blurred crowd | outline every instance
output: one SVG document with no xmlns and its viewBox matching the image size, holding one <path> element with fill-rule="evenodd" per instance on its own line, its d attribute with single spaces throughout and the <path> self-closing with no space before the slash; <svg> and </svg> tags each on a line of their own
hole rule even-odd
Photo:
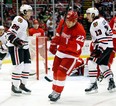
<svg viewBox="0 0 116 106">
<path fill-rule="evenodd" d="M 62 17 L 63 19 L 65 12 L 66 8 L 68 1 L 69 0 L 54 0 L 55 2 L 55 13 L 54 15 L 55 17 L 53 17 L 53 6 L 52 4 L 53 0 L 36 0 L 37 13 L 36 16 L 38 17 L 36 17 L 39 22 L 39 27 L 40 27 L 44 30 L 46 35 L 50 32 L 48 31 L 54 31 L 54 29 L 53 25 L 57 26 L 57 24 Z M 3 13 L 4 21 L 4 25 L 7 29 L 10 25 L 12 20 L 17 14 L 16 0 L 12 0 L 12 4 L 7 4 L 5 1 L 3 4 Z M 98 8 L 99 10 L 101 15 L 107 19 L 105 20 L 109 20 L 108 21 L 112 18 L 113 14 L 112 3 L 113 0 L 94 0 L 94 6 Z M 83 8 L 83 4 L 84 0 L 74 0 L 74 2 L 73 9 L 78 12 L 79 18 L 79 22 L 83 23 L 84 17 L 84 12 L 85 12 Z M 19 7 L 22 4 L 29 4 L 34 7 L 34 0 L 22 0 L 20 1 L 19 2 Z M 35 19 L 34 15 L 29 22 L 30 29 L 32 26 L 33 28 L 33 20 Z M 50 29 L 48 24 L 49 22 L 52 26 Z M 0 24 L 2 20 L 1 17 L 0 15 L 0 17 Z M 72 7 L 69 8 L 72 9 Z M 54 18 L 54 20 L 52 19 Z M 49 39 L 51 39 L 50 37 Z"/>
</svg>

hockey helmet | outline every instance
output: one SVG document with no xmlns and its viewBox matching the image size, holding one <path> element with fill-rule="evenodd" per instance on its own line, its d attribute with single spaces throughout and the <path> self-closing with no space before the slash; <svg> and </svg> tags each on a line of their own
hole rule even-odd
<svg viewBox="0 0 116 106">
<path fill-rule="evenodd" d="M 66 19 L 69 21 L 74 21 L 78 19 L 78 15 L 77 12 L 75 12 L 71 10 L 70 10 L 67 15 Z"/>
<path fill-rule="evenodd" d="M 4 29 L 3 30 L 5 29 L 4 26 L 0 25 L 0 29 Z"/>
<path fill-rule="evenodd" d="M 92 17 L 93 13 L 95 17 L 99 15 L 99 12 L 97 8 L 93 7 L 92 8 L 88 8 L 86 11 L 86 14 L 90 14 Z"/>
<path fill-rule="evenodd" d="M 2 36 L 5 30 L 4 26 L 0 25 L 0 36 Z"/>
<path fill-rule="evenodd" d="M 38 20 L 35 19 L 33 22 L 33 24 L 39 24 Z"/>
<path fill-rule="evenodd" d="M 22 14 L 26 14 L 27 12 L 27 11 L 31 10 L 32 11 L 33 10 L 31 6 L 26 4 L 24 4 L 20 7 L 20 11 Z"/>
</svg>

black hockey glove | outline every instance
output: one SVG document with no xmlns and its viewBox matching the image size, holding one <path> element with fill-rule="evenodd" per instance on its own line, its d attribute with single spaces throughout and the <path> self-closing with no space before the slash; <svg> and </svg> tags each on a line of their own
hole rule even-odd
<svg viewBox="0 0 116 106">
<path fill-rule="evenodd" d="M 103 49 L 97 46 L 92 52 L 89 58 L 89 60 L 97 60 L 94 58 L 97 58 L 101 56 L 103 52 Z"/>
<path fill-rule="evenodd" d="M 12 35 L 14 34 L 10 35 L 8 39 L 10 42 L 11 43 L 15 45 L 17 47 L 22 47 L 28 44 L 28 42 L 26 41 L 24 41 L 18 38 L 14 35 Z"/>
</svg>

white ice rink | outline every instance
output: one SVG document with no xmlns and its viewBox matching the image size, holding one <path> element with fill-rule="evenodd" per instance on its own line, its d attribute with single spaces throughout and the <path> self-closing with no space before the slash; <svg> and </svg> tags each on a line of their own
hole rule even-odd
<svg viewBox="0 0 116 106">
<path fill-rule="evenodd" d="M 87 78 L 85 77 L 69 77 L 66 82 L 65 85 L 64 91 L 62 93 L 61 97 L 58 101 L 54 103 L 49 101 L 48 96 L 49 92 L 50 94 L 52 90 L 51 91 L 52 84 L 51 82 L 47 82 L 41 75 L 41 79 L 39 81 L 32 78 L 28 81 L 28 85 L 26 86 L 32 90 L 32 94 L 30 95 L 12 96 L 11 93 L 11 77 L 10 72 L 11 68 L 11 64 L 6 64 L 2 66 L 2 70 L 0 70 L 0 106 L 116 106 L 116 92 L 110 93 L 107 90 L 108 84 L 106 80 L 102 80 L 104 81 L 100 83 L 98 83 L 99 90 L 98 88 L 98 93 L 90 94 L 86 94 L 84 91 L 84 90 L 88 85 L 89 82 Z M 116 65 L 116 60 L 115 60 L 112 66 L 112 69 L 114 73 L 115 80 L 116 82 L 116 69 L 115 71 Z"/>
</svg>

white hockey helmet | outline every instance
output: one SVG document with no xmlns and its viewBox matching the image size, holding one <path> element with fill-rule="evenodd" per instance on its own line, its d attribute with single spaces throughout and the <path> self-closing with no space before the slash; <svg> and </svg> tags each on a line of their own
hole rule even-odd
<svg viewBox="0 0 116 106">
<path fill-rule="evenodd" d="M 3 30 L 5 29 L 4 26 L 0 25 L 0 29 L 4 29 Z"/>
<path fill-rule="evenodd" d="M 92 17 L 93 13 L 95 17 L 99 15 L 99 12 L 97 8 L 93 7 L 92 8 L 88 8 L 86 11 L 86 14 L 90 14 Z"/>
<path fill-rule="evenodd" d="M 20 7 L 20 11 L 22 14 L 26 14 L 27 11 L 32 10 L 33 10 L 31 6 L 26 4 L 24 4 Z"/>
</svg>

